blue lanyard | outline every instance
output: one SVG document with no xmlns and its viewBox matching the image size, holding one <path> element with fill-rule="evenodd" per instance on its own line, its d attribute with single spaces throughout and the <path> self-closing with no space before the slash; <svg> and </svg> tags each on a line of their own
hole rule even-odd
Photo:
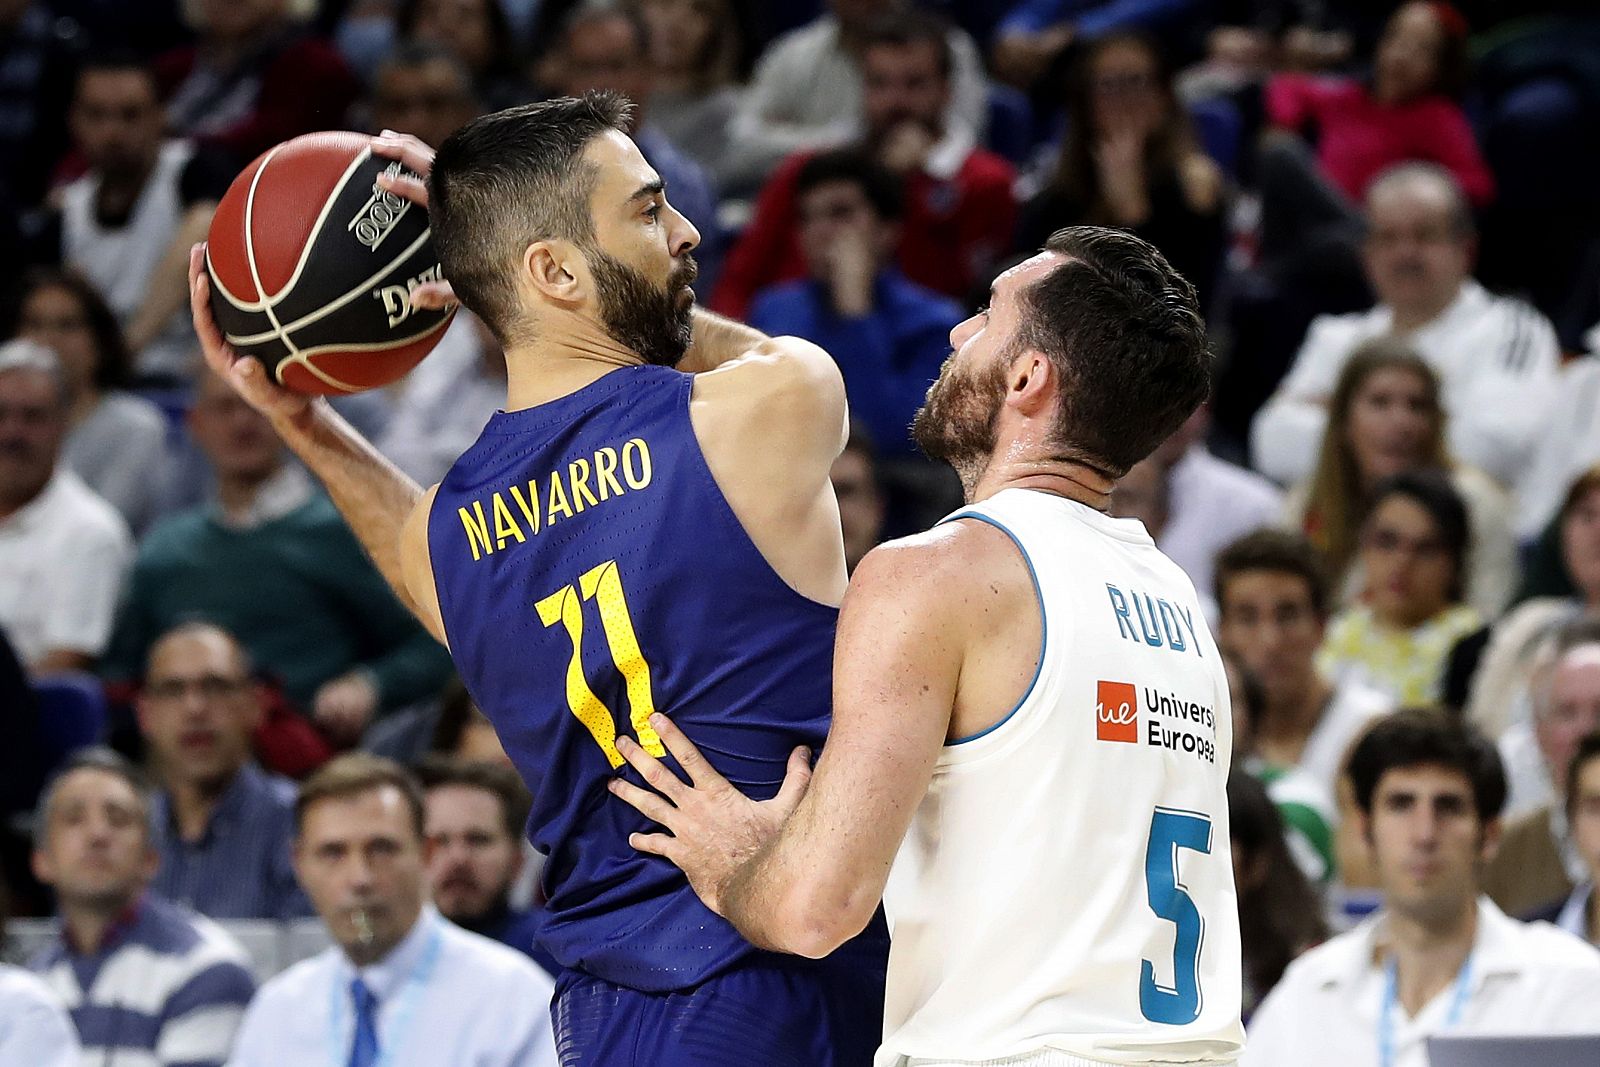
<svg viewBox="0 0 1600 1067">
<path fill-rule="evenodd" d="M 431 975 L 440 953 L 442 937 L 440 924 L 443 920 L 425 916 L 419 921 L 430 921 L 434 924 L 419 964 L 404 984 L 400 1000 L 386 1039 L 379 1026 L 379 1054 L 375 1067 L 389 1067 L 393 1059 L 394 1051 L 401 1046 L 403 1037 L 409 1026 L 418 1000 Z M 330 1027 L 330 1048 L 334 1067 L 347 1067 L 350 1052 L 349 1045 L 343 1034 L 343 1016 L 349 996 L 348 985 L 340 981 L 336 970 L 331 990 Z"/>
<path fill-rule="evenodd" d="M 1394 1067 L 1395 1053 L 1393 1013 L 1398 999 L 1397 963 L 1392 954 L 1386 964 L 1383 999 L 1379 1023 L 1379 1067 Z M 1451 1003 L 1445 1022 L 1446 1028 L 1453 1028 L 1460 1022 L 1471 990 L 1472 958 L 1470 954 L 1460 968 L 1456 979 Z"/>
</svg>

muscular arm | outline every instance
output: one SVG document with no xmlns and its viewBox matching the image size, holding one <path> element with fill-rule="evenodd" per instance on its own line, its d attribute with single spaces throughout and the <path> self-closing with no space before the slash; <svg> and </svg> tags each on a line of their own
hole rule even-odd
<svg viewBox="0 0 1600 1067">
<path fill-rule="evenodd" d="M 766 334 L 750 326 L 699 307 L 693 311 L 693 339 L 685 358 L 677 368 L 688 373 L 701 373 L 713 370 L 749 352 L 770 339 Z"/>
</svg>

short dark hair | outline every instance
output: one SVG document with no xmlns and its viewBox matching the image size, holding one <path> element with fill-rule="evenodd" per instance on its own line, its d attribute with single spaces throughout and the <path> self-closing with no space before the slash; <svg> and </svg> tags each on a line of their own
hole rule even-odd
<svg viewBox="0 0 1600 1067">
<path fill-rule="evenodd" d="M 840 149 L 819 153 L 806 160 L 797 173 L 794 187 L 796 200 L 822 185 L 837 182 L 849 182 L 860 189 L 879 218 L 884 221 L 897 221 L 902 217 L 903 205 L 902 183 L 884 167 L 866 153 L 856 149 Z"/>
<path fill-rule="evenodd" d="M 43 289 L 60 289 L 68 293 L 79 305 L 94 343 L 96 360 L 93 375 L 94 382 L 101 389 L 119 388 L 127 384 L 132 366 L 132 356 L 118 319 L 98 288 L 78 271 L 68 268 L 37 265 L 24 273 L 14 299 L 8 303 L 7 337 L 15 336 L 21 327 L 24 305 L 33 295 Z"/>
<path fill-rule="evenodd" d="M 1359 809 L 1368 816 L 1372 815 L 1374 794 L 1383 775 L 1392 770 L 1435 764 L 1459 772 L 1470 781 L 1477 814 L 1485 824 L 1499 817 L 1507 797 L 1507 783 L 1504 768 L 1495 744 L 1438 707 L 1413 707 L 1400 710 L 1376 720 L 1357 741 L 1349 756 L 1348 770 Z"/>
<path fill-rule="evenodd" d="M 623 21 L 627 24 L 633 37 L 637 56 L 644 57 L 648 55 L 650 44 L 649 26 L 637 4 L 616 0 L 584 0 L 572 8 L 561 22 L 558 38 L 558 47 L 565 48 L 575 33 L 592 24 L 614 19 Z"/>
<path fill-rule="evenodd" d="M 1600 758 L 1600 732 L 1593 732 L 1582 738 L 1566 770 L 1565 786 L 1566 810 L 1570 820 L 1575 811 L 1576 796 L 1579 777 L 1589 764 Z"/>
<path fill-rule="evenodd" d="M 429 181 L 430 225 L 443 270 L 461 300 L 487 324 L 502 344 L 511 343 L 521 317 L 510 275 L 520 254 L 533 242 L 552 238 L 583 242 L 593 241 L 594 225 L 590 202 L 597 170 L 580 158 L 591 140 L 610 131 L 628 132 L 632 106 L 620 93 L 600 91 L 505 109 L 473 120 L 447 138 L 439 148 Z"/>
<path fill-rule="evenodd" d="M 410 809 L 413 827 L 419 841 L 425 837 L 425 813 L 422 789 L 415 776 L 395 761 L 363 752 L 353 752 L 335 758 L 316 771 L 300 785 L 294 805 L 294 823 L 297 836 L 302 832 L 307 812 L 319 802 L 331 799 L 345 799 L 390 786 L 399 791 Z"/>
<path fill-rule="evenodd" d="M 492 795 L 500 805 L 504 827 L 511 838 L 519 840 L 525 831 L 532 798 L 518 774 L 509 766 L 442 756 L 428 756 L 414 768 L 426 794 L 439 787 L 457 786 L 477 789 Z"/>
<path fill-rule="evenodd" d="M 1427 469 L 1419 469 L 1394 475 L 1379 482 L 1370 495 L 1363 519 L 1363 526 L 1370 522 L 1380 506 L 1393 496 L 1404 496 L 1426 511 L 1438 530 L 1441 539 L 1454 564 L 1454 574 L 1449 594 L 1452 601 L 1459 601 L 1464 593 L 1466 562 L 1471 542 L 1470 517 L 1465 503 L 1444 472 Z"/>
<path fill-rule="evenodd" d="M 61 783 L 70 775 L 81 770 L 93 770 L 109 774 L 124 781 L 135 794 L 143 811 L 147 840 L 153 840 L 153 808 L 154 786 L 145 772 L 124 756 L 111 748 L 98 745 L 75 752 L 54 772 L 41 792 L 35 811 L 35 838 L 42 842 L 48 832 L 48 817 Z"/>
<path fill-rule="evenodd" d="M 134 49 L 124 46 L 106 46 L 93 49 L 77 61 L 73 75 L 75 88 L 88 74 L 111 72 L 134 72 L 145 76 L 149 83 L 156 102 L 160 102 L 161 92 L 155 69 L 150 60 Z"/>
<path fill-rule="evenodd" d="M 1176 271 L 1153 245 L 1127 232 L 1095 226 L 1072 226 L 1054 232 L 1044 248 L 1068 259 L 1021 293 L 1022 319 L 1016 341 L 1047 356 L 1060 374 L 1060 409 L 1055 436 L 1065 455 L 1114 478 L 1120 477 L 1174 433 L 1211 392 L 1212 358 L 1193 285 Z"/>
<path fill-rule="evenodd" d="M 1262 528 L 1245 535 L 1227 546 L 1218 554 L 1214 569 L 1213 590 L 1219 614 L 1225 613 L 1225 593 L 1228 583 L 1243 574 L 1263 571 L 1289 575 L 1300 579 L 1305 583 L 1313 611 L 1320 618 L 1327 618 L 1329 599 L 1329 582 L 1320 556 L 1307 538 L 1302 534 L 1273 528 Z"/>
<path fill-rule="evenodd" d="M 907 10 L 888 14 L 877 20 L 869 27 L 862 45 L 863 53 L 875 47 L 905 47 L 921 44 L 930 44 L 936 49 L 941 77 L 950 78 L 955 63 L 950 40 L 950 25 L 939 16 L 923 11 Z"/>
</svg>

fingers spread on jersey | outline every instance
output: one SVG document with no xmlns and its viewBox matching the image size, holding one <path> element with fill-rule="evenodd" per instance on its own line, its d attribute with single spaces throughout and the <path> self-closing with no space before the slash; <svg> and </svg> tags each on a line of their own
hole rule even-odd
<svg viewBox="0 0 1600 1067">
<path fill-rule="evenodd" d="M 676 863 L 674 852 L 677 843 L 674 837 L 663 834 L 646 834 L 634 833 L 629 835 L 628 842 L 635 850 L 664 857 Z"/>
<path fill-rule="evenodd" d="M 614 778 L 607 784 L 611 792 L 637 810 L 647 818 L 671 829 L 673 817 L 677 809 L 658 794 L 641 788 L 621 779 Z"/>
<path fill-rule="evenodd" d="M 669 718 L 657 712 L 650 719 L 650 723 L 668 750 L 687 774 L 696 789 L 705 789 L 728 784 L 704 758 L 699 751 Z"/>
<path fill-rule="evenodd" d="M 688 791 L 686 784 L 656 758 L 645 751 L 629 738 L 619 737 L 616 742 L 618 751 L 649 785 L 676 803 L 680 802 Z"/>
</svg>

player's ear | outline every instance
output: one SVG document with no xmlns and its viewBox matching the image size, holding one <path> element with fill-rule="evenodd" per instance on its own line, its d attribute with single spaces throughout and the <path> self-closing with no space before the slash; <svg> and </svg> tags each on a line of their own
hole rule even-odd
<svg viewBox="0 0 1600 1067">
<path fill-rule="evenodd" d="M 1043 353 L 1031 348 L 1024 348 L 1006 369 L 1006 403 L 1024 416 L 1042 416 L 1054 402 L 1059 379 L 1055 366 Z"/>
<path fill-rule="evenodd" d="M 563 305 L 570 305 L 578 303 L 586 286 L 587 272 L 577 248 L 569 242 L 556 240 L 542 240 L 529 245 L 524 254 L 524 276 L 538 293 L 548 300 Z"/>
</svg>

